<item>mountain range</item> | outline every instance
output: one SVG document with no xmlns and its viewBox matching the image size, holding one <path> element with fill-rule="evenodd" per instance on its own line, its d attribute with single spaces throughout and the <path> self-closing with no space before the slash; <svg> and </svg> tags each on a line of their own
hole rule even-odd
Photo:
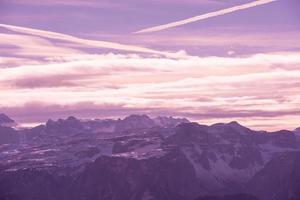
<svg viewBox="0 0 300 200">
<path fill-rule="evenodd" d="M 79 119 L 72 116 L 65 119 L 49 120 L 44 124 L 30 128 L 19 128 L 7 125 L 16 123 L 5 114 L 0 114 L 0 200 L 141 200 L 273 200 L 300 200 L 300 139 L 299 128 L 294 131 L 283 130 L 272 132 L 252 130 L 236 122 L 214 124 L 209 126 L 191 122 L 185 118 L 165 117 L 150 118 L 146 115 L 131 115 L 122 119 Z"/>
</svg>

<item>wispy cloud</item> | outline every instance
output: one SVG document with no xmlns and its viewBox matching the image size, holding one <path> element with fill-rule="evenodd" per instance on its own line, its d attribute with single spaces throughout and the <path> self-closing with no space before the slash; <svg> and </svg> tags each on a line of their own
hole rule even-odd
<svg viewBox="0 0 300 200">
<path fill-rule="evenodd" d="M 23 58 L 9 57 L 0 57 L 0 68 L 7 68 L 19 66 L 24 65 L 28 65 L 41 64 L 38 61 L 30 59 Z"/>
<path fill-rule="evenodd" d="M 42 30 L 23 27 L 4 24 L 0 24 L 0 27 L 16 32 L 26 34 L 38 36 L 40 37 L 71 42 L 91 47 L 110 49 L 118 50 L 123 51 L 135 52 L 152 54 L 168 56 L 169 57 L 175 57 L 179 56 L 175 53 L 172 53 L 160 51 L 142 47 L 130 45 L 126 45 L 112 42 L 101 41 L 95 40 L 83 39 L 73 36 L 65 34 Z"/>
<path fill-rule="evenodd" d="M 3 0 L 3 3 L 18 4 L 24 5 L 28 5 L 48 6 L 60 6 L 79 7 L 84 7 L 97 8 L 101 8 L 120 7 L 121 5 L 121 3 L 113 2 L 102 0 L 103 1 L 91 0 L 70 0 L 66 1 L 54 0 L 45 0 L 41 1 L 29 0 Z"/>
<path fill-rule="evenodd" d="M 278 0 L 259 0 L 253 2 L 241 5 L 236 6 L 229 8 L 213 12 L 208 13 L 206 14 L 200 15 L 190 18 L 174 22 L 166 24 L 148 28 L 135 32 L 136 33 L 147 33 L 161 31 L 167 29 L 173 28 L 179 26 L 180 26 L 194 22 L 204 20 L 210 18 L 219 16 L 231 13 L 242 10 L 247 9 L 258 6 L 270 3 Z"/>
<path fill-rule="evenodd" d="M 12 55 L 16 56 L 35 57 L 33 58 L 42 57 L 52 57 L 65 56 L 75 54 L 83 54 L 84 52 L 76 49 L 67 47 L 63 45 L 55 45 L 51 42 L 43 38 L 35 36 L 28 35 L 12 34 L 8 34 L 0 33 L 0 45 L 3 45 L 11 47 L 9 48 L 5 48 L 6 53 Z"/>
<path fill-rule="evenodd" d="M 22 65 L 17 67 L 0 69 L 1 76 L 0 79 L 2 83 L 11 81 L 21 83 L 32 83 L 36 82 L 38 88 L 38 85 L 48 85 L 46 84 L 38 84 L 38 82 L 62 78 L 69 81 L 80 82 L 80 80 L 88 80 L 98 82 L 100 78 L 111 78 L 115 77 L 114 83 L 118 84 L 123 82 L 128 83 L 150 82 L 156 79 L 166 82 L 181 79 L 185 79 L 189 77 L 200 78 L 211 76 L 216 76 L 226 77 L 236 75 L 267 72 L 277 70 L 296 69 L 300 62 L 299 53 L 276 53 L 271 54 L 259 54 L 246 57 L 229 58 L 223 57 L 191 57 L 183 59 L 157 58 L 140 56 L 135 54 L 117 54 L 81 55 L 69 56 L 60 58 L 56 61 L 54 60 L 49 63 L 45 63 L 37 65 Z M 156 76 L 151 76 L 154 72 Z M 28 78 L 28 81 L 23 80 Z M 16 84 L 20 87 L 22 85 Z"/>
</svg>

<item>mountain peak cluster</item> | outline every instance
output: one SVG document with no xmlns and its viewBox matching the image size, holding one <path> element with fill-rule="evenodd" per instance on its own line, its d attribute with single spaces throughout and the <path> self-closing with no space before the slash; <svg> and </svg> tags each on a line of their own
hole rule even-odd
<svg viewBox="0 0 300 200">
<path fill-rule="evenodd" d="M 17 128 L 15 121 L 4 114 L 0 114 L 0 200 L 70 200 L 85 200 L 89 199 L 110 200 L 247 200 L 300 200 L 300 138 L 299 129 L 292 131 L 284 130 L 273 132 L 252 130 L 236 122 L 214 124 L 209 126 L 191 122 L 185 118 L 167 117 L 162 116 L 153 118 L 146 115 L 131 115 L 122 119 L 79 119 L 72 116 L 65 119 L 49 120 L 44 124 L 29 128 Z"/>
</svg>

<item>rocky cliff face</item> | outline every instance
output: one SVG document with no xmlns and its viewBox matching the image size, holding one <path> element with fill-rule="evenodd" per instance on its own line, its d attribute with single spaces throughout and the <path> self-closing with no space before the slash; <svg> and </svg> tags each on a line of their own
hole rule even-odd
<svg viewBox="0 0 300 200">
<path fill-rule="evenodd" d="M 262 170 L 255 174 L 247 184 L 247 189 L 249 193 L 253 193 L 262 199 L 271 199 L 278 200 L 285 199 L 296 200 L 300 199 L 300 151 L 296 151 L 294 152 L 289 152 L 277 155 L 268 162 Z"/>
<path fill-rule="evenodd" d="M 18 132 L 14 129 L 9 127 L 3 126 L 0 125 L 0 145 L 3 144 L 7 144 L 18 143 L 19 141 L 19 137 L 20 139 Z"/>
<path fill-rule="evenodd" d="M 82 120 L 71 117 L 55 121 L 50 120 L 44 125 L 29 129 L 21 130 L 16 130 L 12 128 L 0 127 L 0 133 L 6 137 L 14 135 L 15 140 L 10 139 L 1 140 L 0 149 L 0 199 L 11 200 L 65 200 L 70 199 L 79 200 L 99 199 L 103 200 L 118 199 L 143 200 L 193 200 L 197 198 L 202 199 L 235 199 L 240 198 L 252 200 L 257 198 L 263 200 L 276 199 L 298 200 L 300 196 L 299 184 L 300 179 L 299 142 L 293 131 L 279 131 L 274 133 L 253 131 L 235 122 L 225 124 L 221 123 L 210 126 L 201 125 L 181 119 L 163 117 L 153 119 L 147 116 L 133 115 L 121 120 Z"/>
<path fill-rule="evenodd" d="M 163 156 L 146 159 L 138 159 L 119 157 L 102 157 L 98 159 L 93 163 L 88 166 L 76 181 L 80 192 L 80 199 L 114 199 L 118 200 L 127 199 L 131 199 L 135 200 L 144 199 L 170 200 L 191 199 L 201 192 L 193 167 L 187 160 L 185 156 L 178 150 L 172 150 Z"/>
</svg>

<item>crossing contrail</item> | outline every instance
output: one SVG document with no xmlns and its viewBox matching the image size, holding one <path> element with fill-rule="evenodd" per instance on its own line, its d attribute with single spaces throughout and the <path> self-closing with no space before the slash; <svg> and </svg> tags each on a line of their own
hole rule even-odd
<svg viewBox="0 0 300 200">
<path fill-rule="evenodd" d="M 166 24 L 148 28 L 135 32 L 137 34 L 142 33 L 146 33 L 155 32 L 163 30 L 168 29 L 175 27 L 184 25 L 190 23 L 203 20 L 206 19 L 223 15 L 250 8 L 273 2 L 278 0 L 258 0 L 253 2 L 241 5 L 236 6 L 229 8 L 213 12 L 208 13 L 206 14 L 200 15 L 190 18 L 174 22 Z"/>
</svg>

